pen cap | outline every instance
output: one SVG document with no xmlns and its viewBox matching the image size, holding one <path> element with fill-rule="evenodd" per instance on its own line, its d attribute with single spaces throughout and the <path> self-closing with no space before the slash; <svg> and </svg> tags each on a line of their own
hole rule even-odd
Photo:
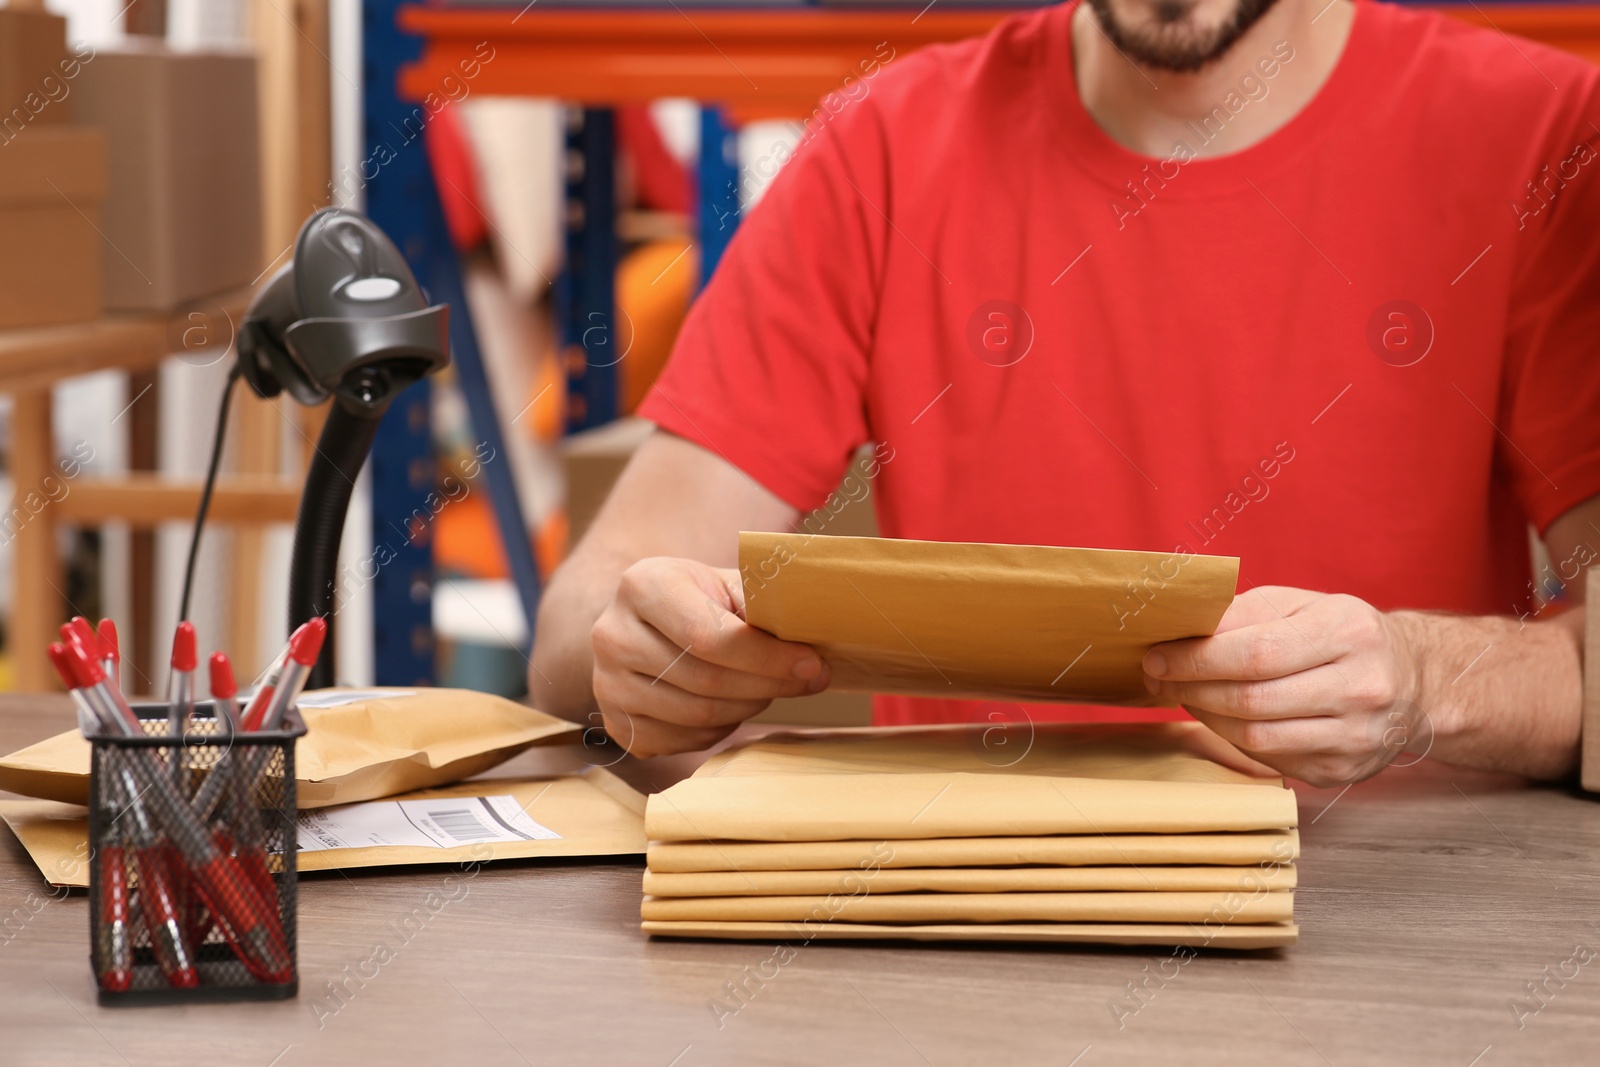
<svg viewBox="0 0 1600 1067">
<path fill-rule="evenodd" d="M 63 643 L 70 647 L 81 647 L 87 655 L 97 659 L 101 658 L 100 647 L 100 640 L 92 625 L 83 616 L 76 616 L 60 627 L 59 632 Z"/>
<path fill-rule="evenodd" d="M 115 622 L 109 618 L 102 618 L 99 623 L 97 632 L 100 646 L 101 658 L 110 660 L 114 663 L 120 663 L 120 645 L 118 632 Z"/>
<path fill-rule="evenodd" d="M 210 690 L 214 698 L 227 699 L 234 697 L 238 688 L 231 664 L 226 654 L 221 652 L 216 652 L 209 658 L 209 676 Z"/>
<path fill-rule="evenodd" d="M 187 621 L 179 622 L 174 638 L 170 663 L 174 671 L 191 672 L 198 667 L 197 636 L 193 624 Z"/>
<path fill-rule="evenodd" d="M 60 646 L 65 654 L 63 661 L 71 671 L 73 680 L 71 684 L 73 688 L 87 688 L 95 686 L 105 681 L 106 676 L 95 650 L 85 647 L 79 634 L 72 631 L 70 624 L 62 628 L 64 637 L 71 636 L 71 640 Z M 51 645 L 52 662 L 55 658 L 54 649 L 59 646 Z"/>
<path fill-rule="evenodd" d="M 316 617 L 301 625 L 290 638 L 289 647 L 289 659 L 303 666 L 310 667 L 315 665 L 325 638 L 327 629 L 326 622 L 321 617 Z"/>
<path fill-rule="evenodd" d="M 80 688 L 77 673 L 76 664 L 68 647 L 61 643 L 52 643 L 48 648 L 47 653 L 52 664 L 65 685 L 70 689 Z"/>
</svg>

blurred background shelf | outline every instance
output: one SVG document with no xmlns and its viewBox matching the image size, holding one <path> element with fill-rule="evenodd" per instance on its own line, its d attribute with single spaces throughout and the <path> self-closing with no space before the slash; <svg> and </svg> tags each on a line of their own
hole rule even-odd
<svg viewBox="0 0 1600 1067">
<path fill-rule="evenodd" d="M 37 389 L 65 378 L 107 369 L 149 369 L 175 352 L 184 351 L 183 331 L 191 327 L 207 329 L 232 329 L 242 319 L 252 291 L 243 288 L 194 305 L 206 308 L 207 321 L 202 325 L 191 324 L 185 317 L 186 311 L 155 313 L 114 313 L 91 321 L 51 326 L 0 330 L 0 391 Z M 210 322 L 216 311 L 222 311 L 226 322 Z"/>
<path fill-rule="evenodd" d="M 1 522 L 13 540 L 13 610 L 8 642 L 17 650 L 42 649 L 53 640 L 67 594 L 56 534 L 61 525 L 98 526 L 111 521 L 148 531 L 164 523 L 191 521 L 198 504 L 202 482 L 135 471 L 113 477 L 65 477 L 55 451 L 51 386 L 64 379 L 103 370 L 151 371 L 185 345 L 172 331 L 198 328 L 184 314 L 124 313 L 82 323 L 0 331 L 0 390 L 12 395 L 10 471 L 17 492 L 10 511 Z M 300 493 L 299 480 L 259 474 L 227 476 L 219 480 L 210 506 L 214 521 L 255 526 L 293 522 Z M 44 657 L 23 654 L 13 658 L 12 675 L 15 687 L 34 692 L 55 686 Z M 229 329 L 241 320 L 250 294 L 242 289 L 205 302 L 206 307 L 222 314 L 226 323 L 207 322 L 205 328 Z M 255 574 L 238 568 L 229 576 L 229 598 L 256 599 Z"/>
</svg>

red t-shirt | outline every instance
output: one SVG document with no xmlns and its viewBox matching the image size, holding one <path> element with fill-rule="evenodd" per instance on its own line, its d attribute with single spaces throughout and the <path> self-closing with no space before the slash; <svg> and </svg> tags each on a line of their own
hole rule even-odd
<svg viewBox="0 0 1600 1067">
<path fill-rule="evenodd" d="M 887 456 L 871 488 L 885 537 L 1199 552 L 1241 557 L 1241 588 L 1276 583 L 1358 596 L 1379 607 L 1512 614 L 1530 610 L 1528 534 L 1600 490 L 1600 71 L 1574 57 L 1428 13 L 1361 1 L 1343 57 L 1314 101 L 1269 139 L 1219 158 L 1192 159 L 1192 149 L 1257 100 L 1298 56 L 1284 43 L 1263 52 L 1249 78 L 1167 158 L 1150 159 L 1119 146 L 1091 120 L 1076 92 L 1067 5 L 1016 16 L 985 37 L 891 59 L 800 148 L 744 223 L 686 324 L 662 380 L 640 411 L 665 429 L 717 452 L 804 513 L 825 503 L 857 448 L 871 441 Z M 876 719 L 886 723 L 1019 717 L 1014 706 L 879 696 Z"/>
</svg>

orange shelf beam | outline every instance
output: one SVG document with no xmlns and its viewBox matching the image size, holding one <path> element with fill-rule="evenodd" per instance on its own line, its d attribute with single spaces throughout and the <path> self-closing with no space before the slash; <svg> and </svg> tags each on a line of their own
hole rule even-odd
<svg viewBox="0 0 1600 1067">
<path fill-rule="evenodd" d="M 400 9 L 399 26 L 428 40 L 420 60 L 401 71 L 400 96 L 421 101 L 431 92 L 447 97 L 451 77 L 473 94 L 547 96 L 593 105 L 644 102 L 669 96 L 686 96 L 727 106 L 736 118 L 793 117 L 809 113 L 821 98 L 889 55 L 897 59 L 925 45 L 983 35 L 1009 13 L 1003 10 L 928 11 L 913 22 L 914 11 L 844 11 L 823 9 L 650 11 L 573 11 L 482 9 L 414 5 Z M 491 60 L 483 63 L 479 50 L 485 43 L 493 49 Z M 476 63 L 476 77 L 462 78 Z"/>
<path fill-rule="evenodd" d="M 911 9 L 877 10 L 803 9 L 662 11 L 491 9 L 413 5 L 400 9 L 400 27 L 427 39 L 422 57 L 400 74 L 401 97 L 422 101 L 431 93 L 443 98 L 465 93 L 555 97 L 590 105 L 642 102 L 669 96 L 685 96 L 726 105 L 738 120 L 808 114 L 825 95 L 883 58 L 880 49 L 892 49 L 896 59 L 927 45 L 981 35 L 1014 12 L 1006 9 L 928 10 L 913 22 Z M 1478 5 L 1462 4 L 1437 7 L 1453 17 L 1552 45 L 1600 63 L 1600 5 Z M 487 63 L 481 57 L 484 44 L 493 50 Z"/>
</svg>

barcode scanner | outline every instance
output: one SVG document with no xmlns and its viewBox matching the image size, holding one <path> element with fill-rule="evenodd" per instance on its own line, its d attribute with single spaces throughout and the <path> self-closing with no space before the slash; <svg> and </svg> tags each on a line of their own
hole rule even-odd
<svg viewBox="0 0 1600 1067">
<path fill-rule="evenodd" d="M 237 372 L 257 395 L 268 399 L 284 393 L 308 407 L 333 399 L 309 469 L 296 520 L 290 573 L 289 630 L 317 616 L 327 619 L 328 636 L 307 685 L 315 689 L 333 684 L 333 600 L 340 539 L 354 482 L 370 451 L 381 415 L 404 389 L 449 363 L 448 307 L 430 303 L 396 246 L 368 217 L 346 208 L 325 208 L 308 217 L 296 240 L 292 261 L 279 270 L 254 298 L 239 329 Z"/>
</svg>

